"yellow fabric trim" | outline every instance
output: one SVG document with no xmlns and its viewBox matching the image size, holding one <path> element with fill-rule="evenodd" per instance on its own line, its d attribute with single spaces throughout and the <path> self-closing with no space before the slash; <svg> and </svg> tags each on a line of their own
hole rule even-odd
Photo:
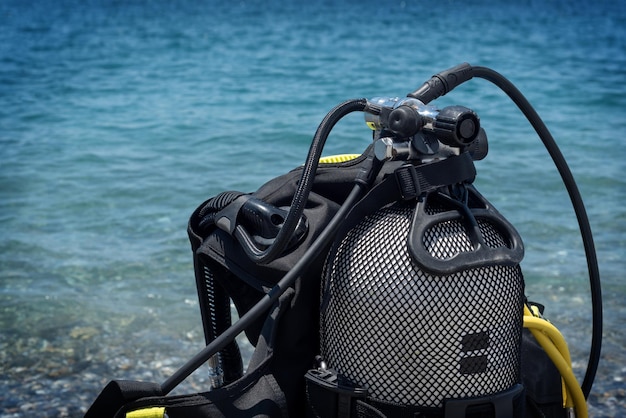
<svg viewBox="0 0 626 418">
<path fill-rule="evenodd" d="M 126 418 L 162 418 L 166 417 L 165 412 L 165 407 L 151 407 L 128 412 L 126 414 Z"/>
<path fill-rule="evenodd" d="M 323 164 L 334 163 L 340 163 L 352 160 L 360 156 L 360 154 L 342 154 L 338 155 L 330 156 L 320 158 L 319 162 Z"/>
</svg>

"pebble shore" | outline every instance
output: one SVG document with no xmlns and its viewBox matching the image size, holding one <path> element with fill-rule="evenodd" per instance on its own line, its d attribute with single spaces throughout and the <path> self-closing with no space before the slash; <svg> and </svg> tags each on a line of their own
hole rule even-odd
<svg viewBox="0 0 626 418">
<path fill-rule="evenodd" d="M 145 342 L 141 334 L 134 335 L 137 344 L 120 340 L 121 336 L 108 335 L 95 328 L 87 326 L 74 326 L 64 335 L 47 339 L 41 338 L 5 335 L 0 335 L 0 418 L 43 417 L 81 417 L 100 391 L 110 379 L 127 379 L 158 382 L 162 382 L 187 360 L 200 349 L 201 336 L 189 331 L 182 339 L 161 340 L 158 351 Z M 624 384 L 626 369 L 622 352 L 604 356 L 594 388 L 588 400 L 589 415 L 593 417 L 614 417 L 626 413 L 626 390 Z M 205 391 L 208 384 L 205 369 L 202 368 L 193 374 L 174 391 L 179 394 Z M 583 367 L 579 364 L 574 364 L 574 369 Z M 178 353 L 174 358 L 170 353 Z"/>
<path fill-rule="evenodd" d="M 156 350 L 145 344 L 134 345 L 127 341 L 115 340 L 121 338 L 103 334 L 93 327 L 75 327 L 70 329 L 68 335 L 47 339 L 31 337 L 20 337 L 12 340 L 5 335 L 0 336 L 0 361 L 2 372 L 0 376 L 0 418 L 35 417 L 81 417 L 110 379 L 124 379 L 157 382 L 162 382 L 168 377 L 201 347 L 196 343 L 202 339 L 194 334 L 177 341 L 166 341 Z M 179 386 L 174 393 L 191 393 L 205 390 L 207 385 L 206 370 L 200 369 Z M 166 355 L 165 351 L 181 354 L 175 357 Z"/>
</svg>

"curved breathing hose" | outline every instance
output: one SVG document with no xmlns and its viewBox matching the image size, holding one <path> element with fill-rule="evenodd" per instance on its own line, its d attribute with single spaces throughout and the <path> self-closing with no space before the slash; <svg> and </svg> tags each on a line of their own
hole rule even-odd
<svg viewBox="0 0 626 418">
<path fill-rule="evenodd" d="M 298 186 L 291 203 L 290 209 L 280 230 L 273 243 L 264 250 L 257 248 L 252 242 L 240 241 L 246 244 L 242 246 L 251 260 L 258 264 L 266 264 L 280 256 L 290 241 L 303 213 L 310 192 L 312 188 L 323 147 L 332 129 L 339 120 L 348 114 L 357 111 L 363 111 L 367 103 L 367 99 L 353 99 L 340 104 L 330 111 L 319 125 L 312 141 Z"/>
<path fill-rule="evenodd" d="M 414 92 L 407 95 L 421 101 L 425 104 L 447 93 L 459 85 L 475 77 L 482 78 L 493 83 L 508 95 L 526 117 L 533 127 L 544 144 L 561 176 L 563 182 L 567 190 L 577 218 L 582 238 L 588 266 L 592 303 L 592 341 L 586 373 L 581 387 L 586 399 L 589 394 L 595 378 L 600 357 L 602 338 L 602 308 L 601 285 L 597 260 L 591 229 L 584 205 L 579 191 L 567 163 L 550 132 L 534 109 L 520 91 L 507 79 L 495 71 L 488 68 L 479 66 L 473 67 L 467 63 L 463 63 L 435 75 Z"/>
<path fill-rule="evenodd" d="M 534 109 L 517 88 L 508 80 L 498 73 L 485 67 L 473 67 L 473 75 L 491 82 L 505 92 L 515 103 L 533 126 L 553 160 L 567 190 L 577 218 L 586 255 L 590 283 L 592 303 L 592 337 L 591 346 L 587 368 L 581 388 L 586 399 L 588 397 L 595 378 L 600 357 L 602 338 L 602 308 L 601 285 L 597 258 L 591 229 L 582 198 L 572 174 L 565 159 L 548 129 Z"/>
</svg>

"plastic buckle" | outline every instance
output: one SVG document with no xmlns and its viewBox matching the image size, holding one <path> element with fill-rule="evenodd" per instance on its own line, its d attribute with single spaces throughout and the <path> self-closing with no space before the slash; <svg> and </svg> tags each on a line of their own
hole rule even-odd
<svg viewBox="0 0 626 418">
<path fill-rule="evenodd" d="M 349 417 L 353 415 L 356 399 L 365 399 L 367 395 L 367 388 L 359 386 L 346 377 L 337 373 L 331 369 L 323 369 L 311 369 L 305 374 L 307 398 L 307 416 L 310 417 L 338 418 Z"/>
<path fill-rule="evenodd" d="M 514 417 L 515 401 L 521 396 L 523 396 L 524 388 L 521 384 L 516 384 L 509 389 L 498 393 L 482 397 L 459 399 L 450 399 L 444 400 L 444 414 L 445 418 L 465 418 L 468 408 L 483 405 L 492 405 L 495 418 L 504 417 Z"/>
</svg>

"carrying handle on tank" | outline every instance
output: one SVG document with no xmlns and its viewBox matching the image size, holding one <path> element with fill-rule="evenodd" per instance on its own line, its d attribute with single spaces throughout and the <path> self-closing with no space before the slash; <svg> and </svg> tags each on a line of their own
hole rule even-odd
<svg viewBox="0 0 626 418">
<path fill-rule="evenodd" d="M 455 206 L 458 210 L 453 210 L 432 214 L 426 212 L 428 197 L 418 202 L 412 221 L 408 241 L 409 252 L 414 260 L 424 271 L 436 275 L 447 275 L 470 269 L 496 265 L 513 266 L 518 265 L 523 258 L 524 250 L 521 238 L 512 225 L 498 212 L 476 193 L 475 197 L 480 199 L 485 208 L 470 208 L 465 204 L 439 193 L 437 195 Z M 447 223 L 455 221 L 462 225 L 471 245 L 470 251 L 461 251 L 449 257 L 439 257 L 433 256 L 433 251 L 429 250 L 426 237 L 428 231 L 440 224 Z M 477 219 L 485 221 L 497 230 L 505 242 L 505 247 L 490 247 L 484 238 Z"/>
</svg>

